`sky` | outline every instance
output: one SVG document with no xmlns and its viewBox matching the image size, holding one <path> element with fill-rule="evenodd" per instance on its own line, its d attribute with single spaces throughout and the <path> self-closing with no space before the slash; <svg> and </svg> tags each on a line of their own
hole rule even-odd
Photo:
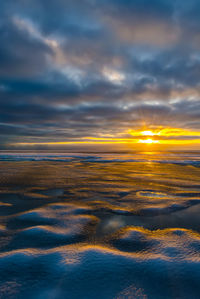
<svg viewBox="0 0 200 299">
<path fill-rule="evenodd" d="M 50 0 L 1 0 L 0 5 L 0 149 L 33 149 L 51 148 L 106 149 L 145 148 L 151 146 L 160 146 L 198 149 L 200 144 L 200 2 L 196 0 Z"/>
</svg>

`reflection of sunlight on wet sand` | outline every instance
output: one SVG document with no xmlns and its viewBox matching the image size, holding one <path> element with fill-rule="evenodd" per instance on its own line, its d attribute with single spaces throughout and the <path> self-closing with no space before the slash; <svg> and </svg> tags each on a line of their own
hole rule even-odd
<svg viewBox="0 0 200 299">
<path fill-rule="evenodd" d="M 173 196 L 166 193 L 157 192 L 149 191 L 139 191 L 137 194 L 137 196 L 141 197 L 150 198 L 155 198 L 160 199 L 167 198 L 165 199 L 172 198 L 173 198 Z"/>
<path fill-rule="evenodd" d="M 53 161 L 32 161 L 0 162 L 0 189 L 0 216 L 3 220 L 3 225 L 0 225 L 1 240 L 0 245 L 0 261 L 2 276 L 1 292 L 6 299 L 10 293 L 21 297 L 48 298 L 52 296 L 59 298 L 165 298 L 198 298 L 199 289 L 200 236 L 199 232 L 200 189 L 199 184 L 200 170 L 197 158 L 189 156 L 188 162 L 179 154 L 148 152 L 144 153 L 124 154 L 109 154 L 84 155 L 78 154 L 71 157 L 52 157 Z"/>
<path fill-rule="evenodd" d="M 124 226 L 125 224 L 123 220 L 118 217 L 113 217 L 110 219 L 106 220 L 106 221 L 103 226 L 102 229 L 103 232 L 105 233 L 109 233 L 114 231 Z"/>
</svg>

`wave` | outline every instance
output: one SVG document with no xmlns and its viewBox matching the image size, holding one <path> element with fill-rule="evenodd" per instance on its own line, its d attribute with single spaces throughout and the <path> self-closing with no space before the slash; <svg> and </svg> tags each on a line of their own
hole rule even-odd
<svg viewBox="0 0 200 299">
<path fill-rule="evenodd" d="M 133 163 L 142 162 L 163 163 L 168 164 L 187 165 L 191 165 L 196 167 L 200 167 L 200 156 L 196 152 L 190 153 L 179 152 L 169 153 L 152 153 L 148 152 L 148 153 L 121 154 L 111 153 L 107 154 L 101 153 L 97 153 L 92 155 L 88 155 L 85 153 L 80 154 L 80 153 L 71 153 L 66 154 L 58 153 L 46 153 L 42 154 L 38 153 L 33 153 L 29 154 L 25 153 L 0 153 L 0 161 L 9 161 L 13 162 L 17 161 L 21 162 L 26 161 L 44 161 L 49 162 L 53 161 L 58 162 L 73 162 L 79 161 L 83 163 L 94 163 L 92 162 L 101 163 L 128 163 L 135 162 Z"/>
</svg>

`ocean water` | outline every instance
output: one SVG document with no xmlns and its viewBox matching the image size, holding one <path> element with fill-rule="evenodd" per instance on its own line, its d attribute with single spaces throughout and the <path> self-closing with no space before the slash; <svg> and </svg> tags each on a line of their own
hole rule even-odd
<svg viewBox="0 0 200 299">
<path fill-rule="evenodd" d="M 56 298 L 83 299 L 151 298 L 200 298 L 200 152 L 151 152 L 117 153 L 54 153 L 36 152 L 12 153 L 0 152 L 0 298 L 24 298 L 38 299 Z"/>
</svg>

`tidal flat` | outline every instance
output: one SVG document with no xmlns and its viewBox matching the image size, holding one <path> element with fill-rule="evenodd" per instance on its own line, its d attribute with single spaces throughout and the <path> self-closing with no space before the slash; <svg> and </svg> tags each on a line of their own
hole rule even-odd
<svg viewBox="0 0 200 299">
<path fill-rule="evenodd" d="M 179 152 L 157 153 L 147 152 L 145 153 L 116 153 L 86 154 L 42 153 L 0 153 L 0 298 L 25 298 L 40 299 L 53 298 L 88 299 L 101 298 L 105 299 L 130 298 L 200 298 L 200 219 L 200 152 Z"/>
</svg>

